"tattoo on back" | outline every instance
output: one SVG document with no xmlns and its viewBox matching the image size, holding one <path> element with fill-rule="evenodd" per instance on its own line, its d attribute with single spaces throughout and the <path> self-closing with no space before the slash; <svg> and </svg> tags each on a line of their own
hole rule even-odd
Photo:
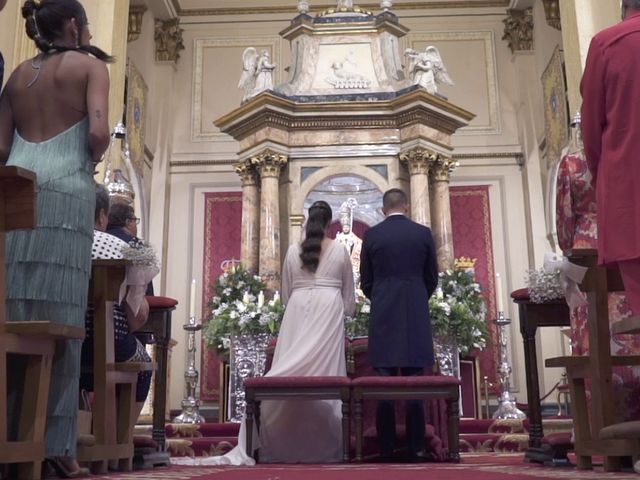
<svg viewBox="0 0 640 480">
<path fill-rule="evenodd" d="M 101 110 L 97 109 L 99 110 L 96 110 L 96 117 L 99 119 L 101 119 L 103 114 L 102 114 Z"/>
</svg>

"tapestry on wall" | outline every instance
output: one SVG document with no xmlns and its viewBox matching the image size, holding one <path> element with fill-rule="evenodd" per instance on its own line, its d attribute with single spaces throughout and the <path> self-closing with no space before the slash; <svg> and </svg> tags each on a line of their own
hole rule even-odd
<svg viewBox="0 0 640 480">
<path fill-rule="evenodd" d="M 455 258 L 464 257 L 476 259 L 475 268 L 476 278 L 481 287 L 486 299 L 487 313 L 487 325 L 490 335 L 487 348 L 477 355 L 479 360 L 481 377 L 487 376 L 491 382 L 495 382 L 498 362 L 498 331 L 493 319 L 496 310 L 495 297 L 495 278 L 493 257 L 491 223 L 488 184 L 478 186 L 454 186 L 450 188 L 450 197 L 452 221 L 452 229 Z"/>
<path fill-rule="evenodd" d="M 225 260 L 240 259 L 242 207 L 242 192 L 214 192 L 205 194 L 204 248 L 203 283 L 203 292 L 202 318 L 206 321 L 209 317 L 208 304 L 212 297 L 213 288 L 217 279 L 222 273 L 221 265 Z M 219 401 L 221 380 L 220 360 L 214 351 L 207 348 L 203 341 L 202 350 L 201 400 L 206 401 Z"/>
<path fill-rule="evenodd" d="M 130 157 L 133 167 L 138 175 L 142 177 L 144 173 L 144 168 L 145 154 L 144 152 L 145 140 L 146 109 L 148 88 L 142 75 L 131 60 L 129 58 L 127 62 L 126 79 L 126 113 L 125 120 L 127 131 L 127 139 L 130 153 Z"/>
<path fill-rule="evenodd" d="M 544 103 L 545 137 L 545 156 L 548 163 L 544 173 L 555 163 L 559 160 L 563 147 L 568 143 L 569 134 L 568 108 L 563 60 L 560 48 L 556 46 L 551 58 L 541 77 Z"/>
</svg>

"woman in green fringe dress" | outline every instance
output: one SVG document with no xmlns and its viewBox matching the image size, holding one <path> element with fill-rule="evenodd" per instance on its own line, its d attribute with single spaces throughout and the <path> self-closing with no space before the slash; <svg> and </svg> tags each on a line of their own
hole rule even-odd
<svg viewBox="0 0 640 480">
<path fill-rule="evenodd" d="M 114 59 L 90 43 L 90 36 L 85 10 L 77 0 L 29 0 L 21 7 L 28 35 L 36 44 L 41 53 L 17 67 L 9 79 L 0 99 L 0 164 L 19 166 L 37 173 L 37 225 L 35 230 L 9 233 L 6 244 L 7 288 L 7 321 L 26 321 L 45 320 L 84 327 L 91 262 L 95 196 L 93 176 L 94 168 L 109 144 L 108 109 L 109 78 L 105 63 Z M 46 456 L 59 475 L 73 478 L 89 473 L 76 462 L 76 419 L 78 408 L 81 340 L 59 342 L 54 357 L 48 407 L 46 430 Z M 20 378 L 19 368 L 11 371 Z"/>
</svg>

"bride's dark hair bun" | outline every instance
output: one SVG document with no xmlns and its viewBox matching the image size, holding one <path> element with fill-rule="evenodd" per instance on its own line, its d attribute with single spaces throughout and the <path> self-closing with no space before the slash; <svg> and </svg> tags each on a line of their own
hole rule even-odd
<svg viewBox="0 0 640 480">
<path fill-rule="evenodd" d="M 320 200 L 313 203 L 309 209 L 305 230 L 305 239 L 301 244 L 302 249 L 300 256 L 303 264 L 303 268 L 315 273 L 318 267 L 322 241 L 325 236 L 325 231 L 332 218 L 332 209 L 328 203 Z"/>
</svg>

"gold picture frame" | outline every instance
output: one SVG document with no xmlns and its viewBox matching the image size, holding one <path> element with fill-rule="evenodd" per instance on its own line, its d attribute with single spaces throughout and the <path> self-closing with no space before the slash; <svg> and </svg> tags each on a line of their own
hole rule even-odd
<svg viewBox="0 0 640 480">
<path fill-rule="evenodd" d="M 545 137 L 545 155 L 547 162 L 546 171 L 559 160 L 562 150 L 569 138 L 569 126 L 567 96 L 562 53 L 557 45 L 541 77 L 544 101 Z"/>
<path fill-rule="evenodd" d="M 142 178 L 144 175 L 145 153 L 145 140 L 146 112 L 148 89 L 143 77 L 132 61 L 129 58 L 127 62 L 126 85 L 126 108 L 125 121 L 127 129 L 127 135 L 132 165 L 137 175 Z"/>
</svg>

